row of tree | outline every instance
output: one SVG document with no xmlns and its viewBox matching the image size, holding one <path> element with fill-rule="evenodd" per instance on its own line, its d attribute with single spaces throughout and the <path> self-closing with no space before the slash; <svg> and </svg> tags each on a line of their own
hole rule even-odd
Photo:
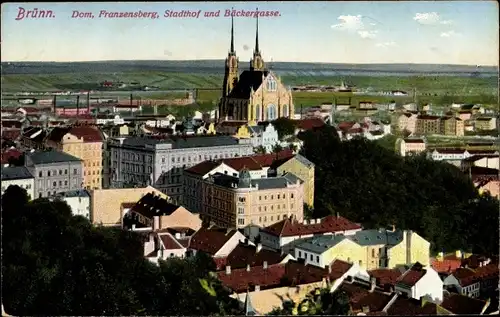
<svg viewBox="0 0 500 317">
<path fill-rule="evenodd" d="M 327 126 L 304 132 L 299 136 L 304 142 L 301 153 L 315 164 L 315 204 L 314 217 L 321 217 L 338 212 L 351 220 L 363 223 L 366 228 L 377 228 L 393 224 L 400 228 L 414 230 L 431 242 L 434 251 L 446 251 L 463 250 L 494 255 L 498 253 L 499 246 L 498 239 L 499 230 L 498 223 L 499 201 L 488 194 L 480 195 L 470 179 L 454 166 L 448 163 L 431 161 L 422 156 L 404 158 L 397 155 L 391 146 L 381 147 L 375 142 L 360 138 L 354 139 L 348 142 L 341 142 L 334 127 Z"/>
</svg>

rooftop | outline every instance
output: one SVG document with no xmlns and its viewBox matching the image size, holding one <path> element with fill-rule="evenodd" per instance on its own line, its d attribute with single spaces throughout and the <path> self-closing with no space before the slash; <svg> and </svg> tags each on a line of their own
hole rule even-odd
<svg viewBox="0 0 500 317">
<path fill-rule="evenodd" d="M 232 230 L 214 227 L 210 228 L 202 227 L 191 237 L 190 248 L 195 250 L 202 251 L 213 256 L 221 249 L 234 234 L 236 234 L 237 230 Z"/>
<path fill-rule="evenodd" d="M 147 218 L 152 218 L 155 216 L 166 216 L 170 215 L 177 210 L 180 206 L 170 203 L 165 199 L 152 193 L 148 193 L 141 198 L 131 209 L 133 211 Z"/>
<path fill-rule="evenodd" d="M 232 269 L 245 268 L 249 265 L 252 267 L 257 266 L 262 266 L 265 260 L 269 265 L 277 264 L 284 260 L 287 255 L 278 252 L 265 249 L 261 249 L 258 251 L 256 246 L 248 245 L 241 242 L 228 256 L 226 262 L 227 265 L 231 266 Z"/>
<path fill-rule="evenodd" d="M 477 299 L 472 298 L 464 295 L 456 294 L 445 294 L 443 301 L 440 306 L 453 313 L 458 315 L 463 314 L 480 314 L 484 308 L 486 306 L 487 302 Z"/>
<path fill-rule="evenodd" d="M 1 177 L 2 181 L 10 180 L 29 179 L 34 178 L 26 167 L 22 166 L 10 167 L 6 167 L 2 166 L 1 171 Z"/>
<path fill-rule="evenodd" d="M 290 173 L 277 177 L 272 177 L 256 179 L 247 179 L 246 182 L 244 178 L 240 178 L 220 173 L 216 173 L 211 176 L 210 180 L 213 180 L 214 184 L 228 188 L 233 187 L 237 184 L 238 188 L 258 188 L 260 190 L 286 188 L 290 185 L 296 184 L 298 182 L 303 183 L 303 181 L 298 178 L 294 175 Z"/>
<path fill-rule="evenodd" d="M 398 279 L 396 283 L 400 286 L 413 287 L 426 273 L 426 271 L 421 264 L 417 262 L 399 278 Z"/>
<path fill-rule="evenodd" d="M 27 155 L 35 165 L 47 164 L 65 162 L 76 162 L 81 161 L 81 159 L 66 153 L 60 151 L 54 150 L 47 150 L 43 151 L 36 151 Z"/>
<path fill-rule="evenodd" d="M 173 149 L 192 148 L 212 147 L 236 145 L 240 144 L 238 139 L 231 136 L 216 136 L 209 135 L 205 136 L 184 136 L 180 137 L 172 136 L 167 137 L 161 136 L 135 137 L 124 138 L 123 145 L 135 147 L 143 147 L 146 145 L 167 144 L 171 144 Z"/>
<path fill-rule="evenodd" d="M 74 191 L 69 191 L 58 193 L 58 196 L 67 198 L 78 197 L 90 197 L 90 195 L 88 191 L 84 190 L 72 190 Z"/>
</svg>

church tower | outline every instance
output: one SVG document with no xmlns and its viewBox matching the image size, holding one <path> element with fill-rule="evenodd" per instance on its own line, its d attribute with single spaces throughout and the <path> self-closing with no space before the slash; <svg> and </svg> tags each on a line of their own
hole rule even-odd
<svg viewBox="0 0 500 317">
<path fill-rule="evenodd" d="M 223 97 L 228 96 L 238 80 L 239 75 L 238 74 L 238 66 L 239 60 L 236 55 L 234 47 L 234 20 L 231 16 L 231 39 L 230 50 L 227 57 L 225 61 L 225 73 L 223 87 Z"/>
<path fill-rule="evenodd" d="M 250 70 L 253 71 L 263 71 L 265 66 L 261 54 L 259 46 L 259 42 L 258 33 L 259 33 L 258 26 L 259 26 L 258 21 L 258 11 L 257 9 L 256 24 L 256 34 L 255 47 L 252 60 L 250 62 Z"/>
</svg>

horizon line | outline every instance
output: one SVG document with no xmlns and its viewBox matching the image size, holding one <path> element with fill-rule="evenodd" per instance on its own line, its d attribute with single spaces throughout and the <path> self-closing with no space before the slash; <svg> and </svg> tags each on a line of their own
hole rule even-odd
<svg viewBox="0 0 500 317">
<path fill-rule="evenodd" d="M 142 59 L 138 60 L 130 59 L 116 59 L 96 60 L 74 61 L 38 61 L 34 60 L 28 61 L 16 61 L 12 60 L 8 61 L 1 61 L 1 63 L 85 63 L 108 62 L 140 62 L 163 61 L 167 62 L 170 61 L 174 62 L 199 61 L 224 61 L 224 59 L 218 58 L 212 59 L 170 59 L 166 60 L 160 59 Z M 429 65 L 452 66 L 485 67 L 496 67 L 500 70 L 500 65 L 476 64 L 451 64 L 429 63 L 405 63 L 401 62 L 395 63 L 386 62 L 374 63 L 350 63 L 328 62 L 308 62 L 286 61 L 273 61 L 270 63 L 291 63 L 312 64 L 316 64 L 359 65 Z"/>
</svg>

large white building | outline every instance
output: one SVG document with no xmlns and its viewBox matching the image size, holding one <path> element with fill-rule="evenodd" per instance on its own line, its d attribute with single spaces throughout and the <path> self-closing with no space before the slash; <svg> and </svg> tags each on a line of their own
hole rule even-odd
<svg viewBox="0 0 500 317">
<path fill-rule="evenodd" d="M 21 187 L 25 189 L 31 200 L 34 198 L 34 178 L 27 168 L 23 166 L 9 167 L 11 166 L 2 166 L 1 173 L 1 194 L 3 195 L 5 191 L 8 187 L 12 185 L 16 185 Z"/>
<path fill-rule="evenodd" d="M 90 220 L 90 194 L 85 190 L 74 190 L 72 191 L 68 191 L 59 193 L 55 196 L 59 199 L 66 202 L 70 207 L 74 216 L 82 216 Z"/>
</svg>

